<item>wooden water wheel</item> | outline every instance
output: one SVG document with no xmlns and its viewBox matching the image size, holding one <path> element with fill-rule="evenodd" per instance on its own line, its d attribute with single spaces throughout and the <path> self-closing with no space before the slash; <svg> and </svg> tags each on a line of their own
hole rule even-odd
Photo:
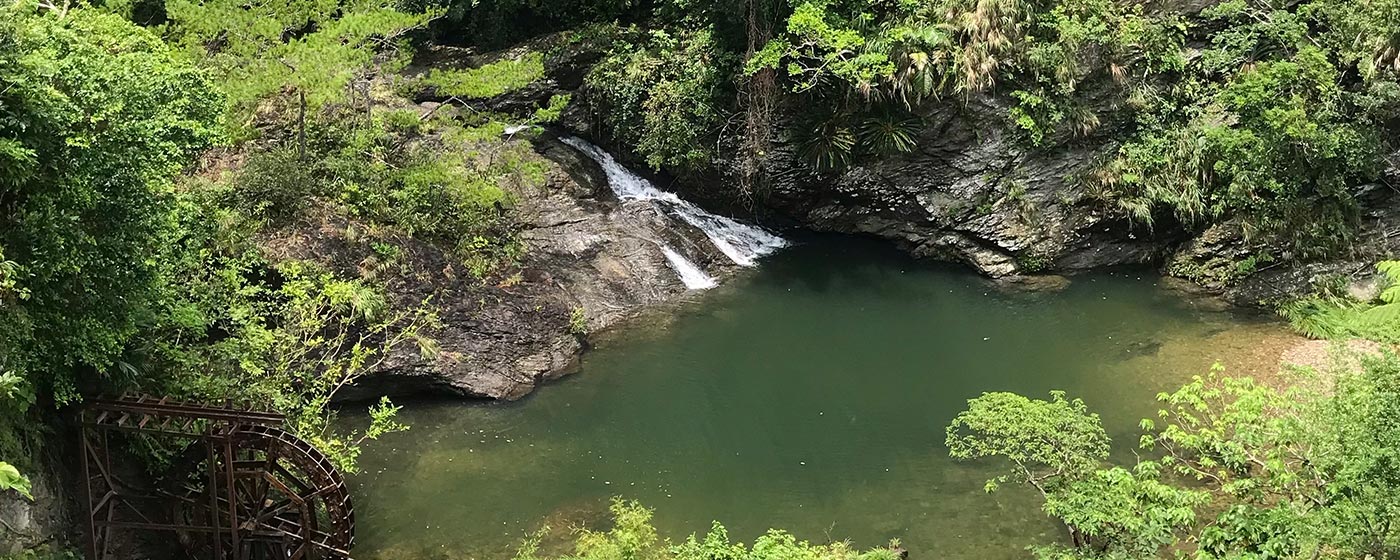
<svg viewBox="0 0 1400 560">
<path fill-rule="evenodd" d="M 193 557 L 221 560 L 320 559 L 348 558 L 353 541 L 353 510 L 349 494 L 343 479 L 323 453 L 284 430 L 267 426 L 249 426 L 232 433 L 233 448 L 232 473 L 225 458 L 214 456 L 214 469 L 207 469 L 207 459 L 187 477 L 176 502 L 174 518 L 177 523 L 195 526 L 213 525 L 236 526 L 238 530 L 218 533 L 197 532 L 181 533 L 181 539 Z M 213 477 L 201 476 L 213 472 Z"/>
<path fill-rule="evenodd" d="M 281 428 L 284 418 L 280 415 L 233 408 L 174 402 L 146 397 L 126 397 L 117 400 L 97 401 L 83 412 L 83 471 L 88 509 L 89 560 L 110 559 L 113 530 L 173 531 L 192 558 L 215 560 L 347 560 L 354 538 L 354 514 L 348 490 L 341 474 L 320 450 Z M 177 474 L 156 491 L 140 491 L 118 479 L 111 468 L 108 434 L 119 432 L 186 440 L 185 453 L 175 459 Z"/>
</svg>

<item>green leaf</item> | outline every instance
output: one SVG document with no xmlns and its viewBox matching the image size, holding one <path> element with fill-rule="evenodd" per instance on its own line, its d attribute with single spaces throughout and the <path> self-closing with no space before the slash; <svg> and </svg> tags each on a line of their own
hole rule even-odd
<svg viewBox="0 0 1400 560">
<path fill-rule="evenodd" d="M 0 491 L 13 490 L 17 492 L 28 499 L 33 500 L 31 483 L 29 479 L 20 473 L 17 468 L 5 462 L 0 462 Z"/>
</svg>

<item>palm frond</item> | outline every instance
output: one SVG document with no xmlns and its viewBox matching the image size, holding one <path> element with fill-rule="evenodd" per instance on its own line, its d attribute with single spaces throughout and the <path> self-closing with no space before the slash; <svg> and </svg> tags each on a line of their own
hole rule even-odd
<svg viewBox="0 0 1400 560">
<path fill-rule="evenodd" d="M 875 153 L 886 154 L 911 152 L 917 145 L 917 134 L 921 126 L 921 121 L 916 118 L 890 113 L 883 113 L 864 119 L 860 126 L 859 139 L 864 148 Z"/>
<path fill-rule="evenodd" d="M 838 171 L 848 168 L 853 162 L 858 141 L 856 133 L 851 126 L 847 115 L 838 113 L 821 117 L 812 118 L 796 127 L 794 131 L 794 140 L 800 156 L 816 169 L 823 172 Z"/>
</svg>

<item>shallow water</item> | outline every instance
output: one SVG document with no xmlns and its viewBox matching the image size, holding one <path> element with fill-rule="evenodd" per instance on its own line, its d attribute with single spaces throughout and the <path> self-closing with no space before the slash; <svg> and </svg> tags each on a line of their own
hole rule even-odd
<svg viewBox="0 0 1400 560">
<path fill-rule="evenodd" d="M 367 445 L 355 484 L 359 558 L 507 558 L 522 536 L 546 523 L 556 528 L 601 522 L 609 496 L 633 497 L 656 509 L 655 521 L 666 535 L 678 538 L 721 520 L 735 538 L 748 540 L 775 526 L 812 541 L 849 539 L 863 549 L 898 537 L 916 560 L 1025 558 L 1024 546 L 1060 537 L 1027 491 L 1012 487 L 988 496 L 981 488 L 997 464 L 951 462 L 943 447 L 944 427 L 969 399 L 987 391 L 1013 391 L 1043 398 L 1049 390 L 1064 389 L 1098 411 L 1124 456 L 1135 442 L 1137 421 L 1155 411 L 1153 397 L 1222 360 L 1234 372 L 1273 372 L 1280 350 L 1296 340 L 1274 321 L 1223 312 L 1160 287 L 1159 278 L 1135 271 L 1077 277 L 1058 293 L 1004 293 L 965 270 L 912 261 L 876 243 L 819 237 L 770 257 L 758 268 L 681 304 L 679 312 L 641 319 L 599 338 L 577 374 L 510 404 L 412 403 L 401 414 L 413 429 Z"/>
</svg>

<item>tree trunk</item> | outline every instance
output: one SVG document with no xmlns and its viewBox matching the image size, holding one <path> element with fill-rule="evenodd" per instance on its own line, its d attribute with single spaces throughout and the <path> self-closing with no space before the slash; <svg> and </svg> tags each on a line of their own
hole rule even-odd
<svg viewBox="0 0 1400 560">
<path fill-rule="evenodd" d="M 299 101 L 298 128 L 298 155 L 300 160 L 305 160 L 306 152 L 306 100 L 304 90 L 298 89 Z"/>
<path fill-rule="evenodd" d="M 740 187 L 744 196 L 752 198 L 759 182 L 762 163 L 770 147 L 771 123 L 774 99 L 776 95 L 776 72 L 771 69 L 764 69 L 747 78 L 742 88 L 742 101 L 745 112 L 745 130 L 739 152 Z M 747 39 L 746 60 L 752 59 L 755 53 L 772 38 L 772 23 L 770 19 L 776 15 L 770 7 L 765 5 L 766 0 L 747 0 Z"/>
</svg>

